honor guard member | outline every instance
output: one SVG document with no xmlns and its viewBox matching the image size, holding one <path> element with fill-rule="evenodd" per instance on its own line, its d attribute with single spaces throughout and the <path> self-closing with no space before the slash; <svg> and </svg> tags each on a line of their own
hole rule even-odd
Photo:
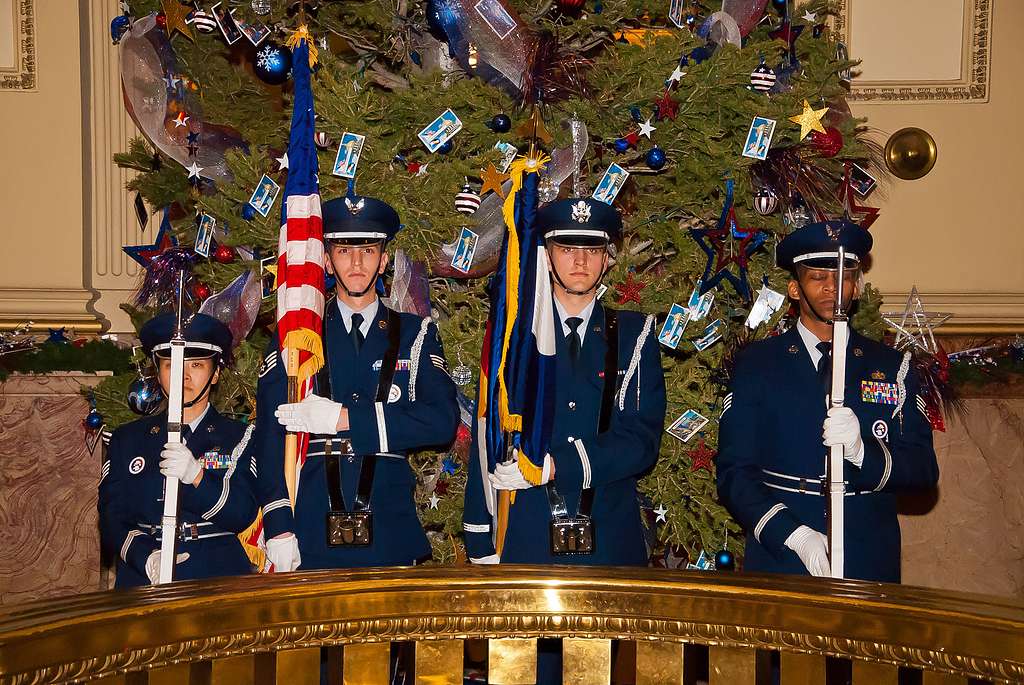
<svg viewBox="0 0 1024 685">
<path fill-rule="evenodd" d="M 479 460 L 478 432 L 474 426 L 464 513 L 464 535 L 469 556 L 474 563 L 511 563 L 604 565 L 646 565 L 648 558 L 636 487 L 637 480 L 654 465 L 658 456 L 666 406 L 664 382 L 653 317 L 630 311 L 608 309 L 597 301 L 597 290 L 608 266 L 610 246 L 621 235 L 622 223 L 617 211 L 607 204 L 587 198 L 557 200 L 538 211 L 537 220 L 549 258 L 553 284 L 556 349 L 556 395 L 549 452 L 544 461 L 545 483 L 535 488 L 524 479 L 515 462 L 499 463 L 485 481 L 481 476 L 488 466 Z M 495 490 L 517 490 L 510 510 L 501 558 L 495 552 L 491 510 Z"/>
<path fill-rule="evenodd" d="M 843 302 L 845 311 L 860 292 L 860 267 L 873 242 L 868 231 L 845 220 L 811 224 L 788 235 L 777 247 L 777 264 L 791 273 L 787 295 L 799 305 L 799 321 L 787 333 L 750 344 L 738 355 L 721 421 L 717 467 L 718 490 L 721 501 L 746 530 L 745 570 L 829 576 L 826 528 L 827 479 L 824 472 L 830 446 L 843 445 L 845 490 L 845 578 L 895 582 L 900 580 L 900 532 L 897 519 L 896 492 L 934 487 L 939 478 L 930 425 L 910 357 L 851 331 L 846 356 L 845 407 L 828 409 L 826 402 L 830 386 L 832 321 L 837 289 L 838 247 L 845 247 Z"/>
<path fill-rule="evenodd" d="M 185 351 L 182 443 L 168 443 L 167 410 L 123 425 L 113 432 L 101 474 L 98 504 L 103 547 L 117 561 L 115 587 L 122 588 L 156 583 L 159 573 L 164 484 L 167 477 L 179 478 L 177 562 L 173 574 L 174 580 L 191 579 L 250 573 L 253 569 L 237 535 L 252 523 L 258 512 L 247 468 L 234 468 L 252 429 L 217 412 L 210 401 L 210 394 L 231 351 L 232 335 L 226 324 L 206 314 L 195 314 L 184 327 Z M 168 396 L 170 379 L 170 343 L 178 318 L 173 314 L 161 314 L 147 322 L 139 332 L 145 354 L 152 357 L 164 395 Z"/>
<path fill-rule="evenodd" d="M 382 200 L 350 195 L 323 203 L 323 218 L 326 271 L 335 277 L 335 290 L 324 306 L 323 343 L 326 363 L 316 377 L 313 392 L 300 403 L 286 404 L 287 377 L 276 340 L 270 344 L 260 375 L 258 391 L 258 478 L 268 556 L 277 572 L 304 569 L 410 565 L 430 557 L 432 550 L 417 516 L 414 495 L 416 477 L 406 458 L 409 452 L 427 447 L 448 445 L 454 437 L 459 417 L 455 387 L 448 373 L 436 325 L 430 319 L 391 310 L 379 300 L 374 286 L 389 262 L 385 244 L 401 229 L 396 211 Z M 290 505 L 284 478 L 284 444 L 286 431 L 310 433 L 307 459 L 300 470 L 294 514 Z"/>
</svg>

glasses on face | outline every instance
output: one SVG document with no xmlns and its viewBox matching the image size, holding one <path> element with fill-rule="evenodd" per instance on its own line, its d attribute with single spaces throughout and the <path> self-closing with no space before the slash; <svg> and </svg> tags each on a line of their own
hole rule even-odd
<svg viewBox="0 0 1024 685">
<path fill-rule="evenodd" d="M 605 247 L 601 246 L 571 246 L 555 245 L 554 248 L 557 255 L 575 258 L 579 256 L 583 256 L 589 259 L 598 258 L 605 252 Z"/>
</svg>

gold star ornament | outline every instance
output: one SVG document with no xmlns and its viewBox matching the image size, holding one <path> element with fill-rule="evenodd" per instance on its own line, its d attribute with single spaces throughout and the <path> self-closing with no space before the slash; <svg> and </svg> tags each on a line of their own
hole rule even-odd
<svg viewBox="0 0 1024 685">
<path fill-rule="evenodd" d="M 482 184 L 480 194 L 482 196 L 492 190 L 502 198 L 506 197 L 502 188 L 502 182 L 510 178 L 508 174 L 501 173 L 496 168 L 493 163 L 489 163 L 487 168 L 481 170 L 481 174 Z"/>
<path fill-rule="evenodd" d="M 174 31 L 178 31 L 188 39 L 194 42 L 194 38 L 190 28 L 187 24 L 187 15 L 191 12 L 191 8 L 184 6 L 177 0 L 163 0 L 162 4 L 162 8 L 165 18 L 165 29 L 169 38 L 172 36 Z"/>
<path fill-rule="evenodd" d="M 552 138 L 544 124 L 538 109 L 534 108 L 529 118 L 521 123 L 516 129 L 516 133 L 521 137 L 528 140 L 532 138 L 536 138 L 546 144 L 551 144 Z"/>
<path fill-rule="evenodd" d="M 828 106 L 818 110 L 813 109 L 805 98 L 803 105 L 803 110 L 801 114 L 788 118 L 792 122 L 801 125 L 800 141 L 806 138 L 812 130 L 825 134 L 825 128 L 820 121 L 829 110 Z"/>
</svg>

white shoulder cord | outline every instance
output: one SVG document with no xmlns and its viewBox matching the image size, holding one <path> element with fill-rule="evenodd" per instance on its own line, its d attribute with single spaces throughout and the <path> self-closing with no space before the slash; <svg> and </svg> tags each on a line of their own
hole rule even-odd
<svg viewBox="0 0 1024 685">
<path fill-rule="evenodd" d="M 410 352 L 410 371 L 408 389 L 408 396 L 410 401 L 415 401 L 416 395 L 416 382 L 420 358 L 423 344 L 429 325 L 432 321 L 431 317 L 425 317 L 422 321 L 417 337 L 415 339 Z"/>
<path fill-rule="evenodd" d="M 653 325 L 654 319 L 653 315 L 648 315 L 645 320 L 644 324 L 638 338 L 620 389 L 617 403 L 620 411 L 624 410 L 624 403 L 626 391 L 634 375 L 637 375 L 637 404 L 639 409 L 640 391 L 640 380 L 638 372 L 641 356 L 642 349 Z"/>
</svg>

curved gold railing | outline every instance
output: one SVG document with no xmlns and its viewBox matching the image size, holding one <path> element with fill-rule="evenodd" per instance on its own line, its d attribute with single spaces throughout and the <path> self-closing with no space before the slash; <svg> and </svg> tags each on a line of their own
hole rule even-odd
<svg viewBox="0 0 1024 685">
<path fill-rule="evenodd" d="M 452 567 L 301 573 L 178 583 L 168 587 L 92 594 L 24 604 L 0 610 L 0 683 L 82 682 L 101 679 L 106 683 L 291 683 L 316 685 L 320 680 L 321 647 L 325 647 L 332 681 L 353 684 L 387 683 L 391 642 L 415 642 L 415 683 L 462 683 L 465 646 L 481 647 L 492 684 L 534 683 L 537 637 L 561 637 L 567 684 L 626 682 L 639 684 L 688 683 L 704 668 L 711 685 L 752 683 L 779 677 L 782 684 L 824 682 L 826 671 L 845 667 L 854 684 L 896 683 L 898 667 L 921 670 L 923 683 L 966 683 L 969 677 L 1005 682 L 1024 682 L 1024 602 L 884 584 L 785 577 L 633 569 L 505 566 L 484 568 Z M 621 641 L 613 665 L 612 642 Z"/>
</svg>

